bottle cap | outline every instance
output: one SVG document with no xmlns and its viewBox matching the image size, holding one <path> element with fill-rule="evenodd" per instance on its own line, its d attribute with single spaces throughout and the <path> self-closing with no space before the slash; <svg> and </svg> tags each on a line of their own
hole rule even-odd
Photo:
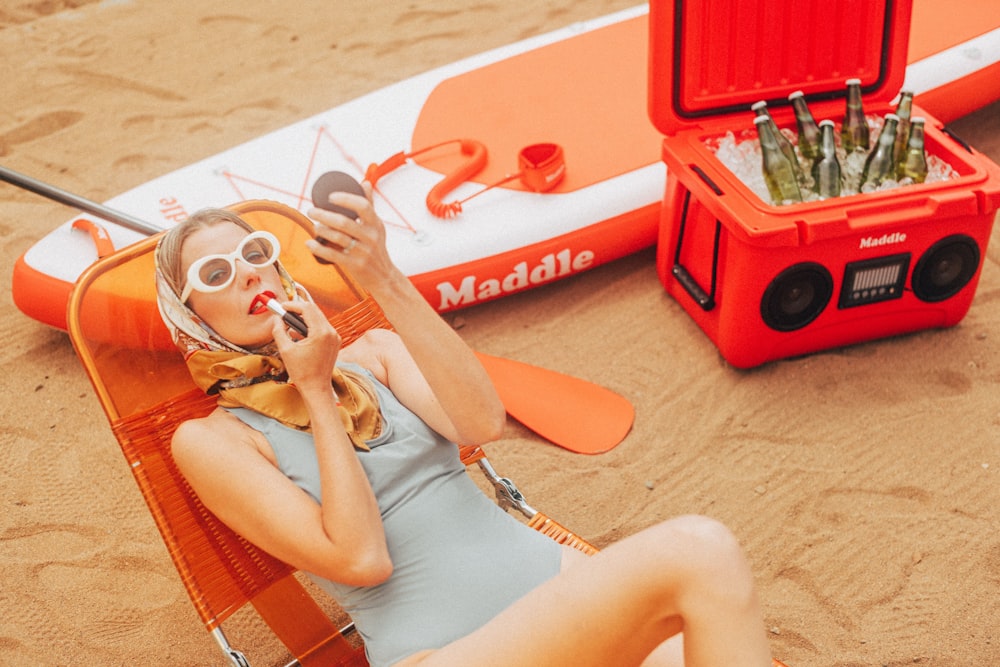
<svg viewBox="0 0 1000 667">
<path fill-rule="evenodd" d="M 835 124 L 833 120 L 827 119 L 822 120 L 818 123 L 820 127 L 827 125 L 834 126 Z"/>
<path fill-rule="evenodd" d="M 849 86 L 854 85 L 860 85 L 861 81 L 860 78 L 851 78 L 846 81 L 845 84 Z"/>
<path fill-rule="evenodd" d="M 755 118 L 754 117 L 754 121 L 755 125 L 765 124 L 770 122 L 768 118 L 764 116 L 759 116 Z"/>
<path fill-rule="evenodd" d="M 762 100 L 757 102 L 750 106 L 752 111 L 756 111 L 759 109 L 766 108 L 767 104 L 766 101 Z"/>
<path fill-rule="evenodd" d="M 790 94 L 789 93 L 788 99 L 791 100 L 795 98 L 799 98 L 804 96 L 804 95 L 803 91 L 799 90 L 798 90 L 794 92 Z"/>
</svg>

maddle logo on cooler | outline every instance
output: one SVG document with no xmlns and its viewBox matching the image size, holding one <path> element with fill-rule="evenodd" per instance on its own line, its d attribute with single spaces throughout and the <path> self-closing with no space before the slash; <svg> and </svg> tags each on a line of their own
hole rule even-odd
<svg viewBox="0 0 1000 667">
<path fill-rule="evenodd" d="M 554 253 L 546 254 L 536 265 L 529 267 L 527 260 L 514 265 L 511 272 L 501 278 L 487 278 L 477 282 L 477 275 L 464 276 L 457 287 L 446 281 L 438 284 L 436 288 L 440 296 L 439 310 L 471 305 L 481 300 L 487 300 L 566 276 L 587 269 L 593 264 L 594 252 L 587 250 L 581 251 L 574 256 L 569 248 Z"/>
<path fill-rule="evenodd" d="M 905 242 L 907 235 L 901 232 L 897 232 L 890 234 L 884 234 L 879 237 L 864 237 L 860 239 L 859 248 L 864 249 Z"/>
</svg>

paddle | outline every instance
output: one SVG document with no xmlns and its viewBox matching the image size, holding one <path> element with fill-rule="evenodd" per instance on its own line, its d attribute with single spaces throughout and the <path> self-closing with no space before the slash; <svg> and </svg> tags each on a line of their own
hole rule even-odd
<svg viewBox="0 0 1000 667">
<path fill-rule="evenodd" d="M 508 414 L 539 435 L 554 443 L 577 453 L 596 454 L 608 451 L 621 442 L 630 430 L 634 419 L 634 408 L 628 400 L 611 390 L 575 377 L 517 361 L 475 352 L 494 384 Z"/>
<path fill-rule="evenodd" d="M 624 397 L 591 382 L 528 364 L 476 352 L 490 376 L 509 415 L 552 443 L 574 452 L 592 454 L 606 452 L 619 444 L 631 428 L 634 418 L 634 408 Z M 0 166 L 0 179 L 32 192 L 146 235 L 157 233 L 159 229 L 145 221 Z M 339 177 L 330 177 L 324 183 L 344 184 Z"/>
</svg>

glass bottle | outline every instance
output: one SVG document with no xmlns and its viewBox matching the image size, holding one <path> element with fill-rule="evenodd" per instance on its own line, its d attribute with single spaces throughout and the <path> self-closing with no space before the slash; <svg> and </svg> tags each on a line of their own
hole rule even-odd
<svg viewBox="0 0 1000 667">
<path fill-rule="evenodd" d="M 833 121 L 828 119 L 819 122 L 820 137 L 818 158 L 813 162 L 812 173 L 815 191 L 822 198 L 838 197 L 841 192 L 841 170 L 839 161 L 836 154 L 835 125 Z"/>
<path fill-rule="evenodd" d="M 796 91 L 789 95 L 795 114 L 797 127 L 798 149 L 801 156 L 809 160 L 815 160 L 819 153 L 820 130 L 806 102 L 802 91 Z"/>
<path fill-rule="evenodd" d="M 911 119 L 907 151 L 897 173 L 898 178 L 910 178 L 915 183 L 923 183 L 926 179 L 928 172 L 925 144 L 925 119 L 921 117 L 915 117 Z"/>
<path fill-rule="evenodd" d="M 911 119 L 913 97 L 913 93 L 909 91 L 904 91 L 900 93 L 900 100 L 897 106 L 895 113 L 899 118 L 896 133 L 896 138 L 894 148 L 894 159 L 898 169 L 901 169 L 904 160 L 908 149 L 907 144 L 909 136 Z"/>
<path fill-rule="evenodd" d="M 869 130 L 862 103 L 860 78 L 847 79 L 847 96 L 845 114 L 841 129 L 842 145 L 845 151 L 849 153 L 858 150 L 868 151 L 870 144 Z"/>
<path fill-rule="evenodd" d="M 781 204 L 787 201 L 798 202 L 803 200 L 795 172 L 790 161 L 781 150 L 776 139 L 772 123 L 767 116 L 761 115 L 754 119 L 760 142 L 762 158 L 762 172 L 770 195 L 774 204 Z"/>
<path fill-rule="evenodd" d="M 895 114 L 890 113 L 885 116 L 883 127 L 878 137 L 878 141 L 875 147 L 867 157 L 862 174 L 861 185 L 863 191 L 870 190 L 879 186 L 883 181 L 895 178 L 896 168 L 893 158 L 893 154 L 898 118 Z"/>
<path fill-rule="evenodd" d="M 778 146 L 782 154 L 790 161 L 796 180 L 800 183 L 804 183 L 804 176 L 793 146 L 784 134 L 779 129 L 776 124 L 767 107 L 766 102 L 762 100 L 753 104 L 751 107 L 757 117 L 763 117 L 768 120 Z"/>
</svg>

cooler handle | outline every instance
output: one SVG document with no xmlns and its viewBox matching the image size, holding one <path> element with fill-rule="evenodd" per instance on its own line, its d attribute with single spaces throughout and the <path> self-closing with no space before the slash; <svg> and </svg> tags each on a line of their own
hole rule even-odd
<svg viewBox="0 0 1000 667">
<path fill-rule="evenodd" d="M 680 256 L 691 194 L 689 189 L 685 194 L 678 234 L 672 273 L 678 282 L 699 306 L 706 312 L 714 309 L 717 280 L 718 259 L 721 230 L 721 222 L 716 218 L 716 226 L 714 235 L 710 291 L 707 291 L 701 287 L 686 268 L 680 262 Z"/>
<path fill-rule="evenodd" d="M 941 131 L 962 146 L 965 150 L 971 154 L 973 153 L 972 147 L 958 136 L 946 126 L 942 126 Z"/>
</svg>

